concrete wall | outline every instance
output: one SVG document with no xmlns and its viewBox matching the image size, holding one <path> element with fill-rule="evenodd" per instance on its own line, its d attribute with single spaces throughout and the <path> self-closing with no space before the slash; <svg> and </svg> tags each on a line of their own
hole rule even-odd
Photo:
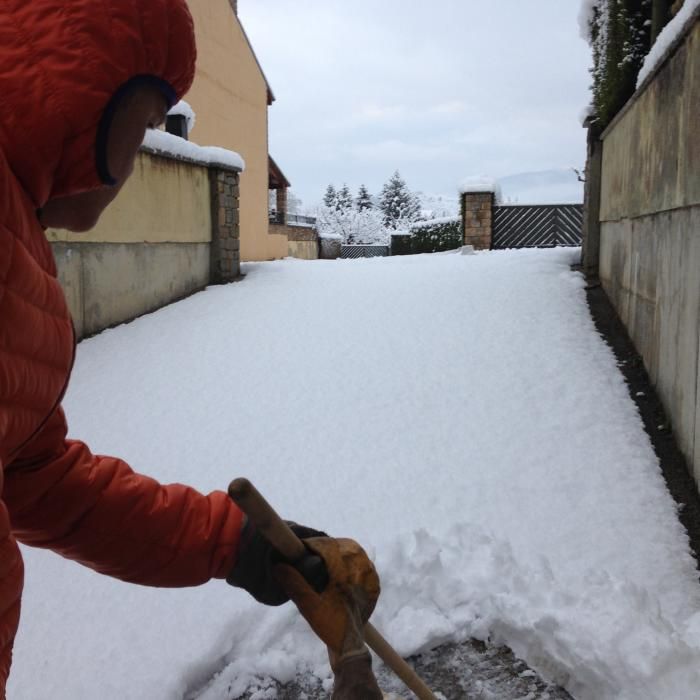
<svg viewBox="0 0 700 700">
<path fill-rule="evenodd" d="M 52 229 L 47 232 L 57 262 L 58 274 L 72 314 L 78 337 L 82 338 L 154 310 L 214 283 L 231 281 L 239 275 L 238 206 L 238 175 L 234 172 L 141 152 L 138 156 L 134 171 L 117 198 L 105 212 L 94 229 L 81 235 Z"/>
<path fill-rule="evenodd" d="M 208 244 L 179 244 L 54 243 L 53 248 L 59 271 L 59 276 L 73 317 L 77 335 L 81 338 L 97 333 L 111 326 L 131 320 L 203 288 L 208 283 L 210 253 Z"/>
<path fill-rule="evenodd" d="M 700 109 L 700 23 L 697 18 L 680 44 L 604 133 L 601 173 L 600 248 L 599 273 L 603 286 L 616 307 L 642 357 L 670 417 L 677 440 L 699 483 L 700 477 L 700 130 L 697 126 Z"/>
<path fill-rule="evenodd" d="M 241 257 L 245 260 L 265 260 L 285 257 L 288 251 L 286 237 L 269 233 L 268 225 L 268 85 L 245 34 L 229 0 L 187 0 L 194 19 L 198 50 L 197 70 L 193 86 L 186 98 L 196 112 L 197 118 L 190 140 L 203 145 L 217 145 L 236 151 L 242 155 L 246 163 L 245 175 L 241 178 L 240 197 Z"/>
</svg>

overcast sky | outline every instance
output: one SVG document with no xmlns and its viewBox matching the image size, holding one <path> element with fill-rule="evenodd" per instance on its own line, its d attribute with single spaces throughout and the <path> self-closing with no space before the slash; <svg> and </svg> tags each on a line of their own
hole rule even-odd
<svg viewBox="0 0 700 700">
<path fill-rule="evenodd" d="M 307 206 L 319 201 L 328 183 L 348 184 L 354 192 L 362 182 L 375 194 L 397 168 L 413 190 L 452 195 L 463 178 L 476 175 L 496 177 L 583 165 L 585 158 L 585 134 L 578 117 L 589 101 L 590 48 L 579 36 L 578 16 L 581 0 L 270 0 L 239 0 L 239 13 L 277 100 L 270 109 L 270 152 Z"/>
</svg>

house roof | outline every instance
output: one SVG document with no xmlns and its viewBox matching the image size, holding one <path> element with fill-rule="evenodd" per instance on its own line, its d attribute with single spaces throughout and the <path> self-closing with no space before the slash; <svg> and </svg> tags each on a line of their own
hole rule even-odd
<svg viewBox="0 0 700 700">
<path fill-rule="evenodd" d="M 258 66 L 266 85 L 267 91 L 267 103 L 269 107 L 276 99 L 264 72 L 250 40 L 238 15 L 237 4 L 237 0 L 229 0 L 233 13 L 238 21 L 245 39 Z"/>
<path fill-rule="evenodd" d="M 291 187 L 291 183 L 287 179 L 272 157 L 268 155 L 269 185 L 269 189 L 278 189 Z"/>
</svg>

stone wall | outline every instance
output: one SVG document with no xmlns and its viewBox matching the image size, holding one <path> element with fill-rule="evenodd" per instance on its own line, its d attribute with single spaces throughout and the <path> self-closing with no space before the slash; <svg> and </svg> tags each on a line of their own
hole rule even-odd
<svg viewBox="0 0 700 700">
<path fill-rule="evenodd" d="M 288 256 L 301 259 L 311 260 L 315 260 L 319 258 L 319 240 L 317 231 L 313 227 L 276 224 L 270 223 L 270 232 L 279 235 L 285 235 L 288 241 Z"/>
<path fill-rule="evenodd" d="M 464 245 L 472 245 L 475 250 L 491 250 L 492 238 L 494 192 L 462 192 L 462 220 Z"/>
<path fill-rule="evenodd" d="M 150 312 L 212 284 L 233 281 L 239 274 L 238 172 L 182 159 L 142 152 L 138 156 L 133 175 L 93 230 L 79 234 L 55 230 L 47 231 L 57 263 L 58 274 L 72 314 L 78 337 L 82 338 Z"/>
<path fill-rule="evenodd" d="M 211 258 L 210 281 L 215 284 L 227 283 L 236 279 L 240 274 L 240 238 L 239 215 L 239 175 L 235 172 L 212 168 L 210 172 L 210 185 L 212 216 Z"/>
<path fill-rule="evenodd" d="M 599 275 L 604 288 L 616 307 L 646 365 L 667 412 L 680 447 L 686 457 L 696 480 L 700 481 L 700 130 L 697 126 L 700 109 L 700 11 L 678 44 L 672 48 L 665 60 L 602 135 L 600 211 Z"/>
</svg>

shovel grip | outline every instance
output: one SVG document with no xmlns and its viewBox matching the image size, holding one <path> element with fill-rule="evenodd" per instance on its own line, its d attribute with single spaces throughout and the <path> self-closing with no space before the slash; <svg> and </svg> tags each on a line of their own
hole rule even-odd
<svg viewBox="0 0 700 700">
<path fill-rule="evenodd" d="M 276 512 L 250 481 L 245 478 L 238 478 L 229 484 L 228 493 L 230 497 L 255 525 L 271 545 L 290 562 L 295 562 L 302 558 L 306 552 L 305 546 L 286 523 Z"/>
</svg>

